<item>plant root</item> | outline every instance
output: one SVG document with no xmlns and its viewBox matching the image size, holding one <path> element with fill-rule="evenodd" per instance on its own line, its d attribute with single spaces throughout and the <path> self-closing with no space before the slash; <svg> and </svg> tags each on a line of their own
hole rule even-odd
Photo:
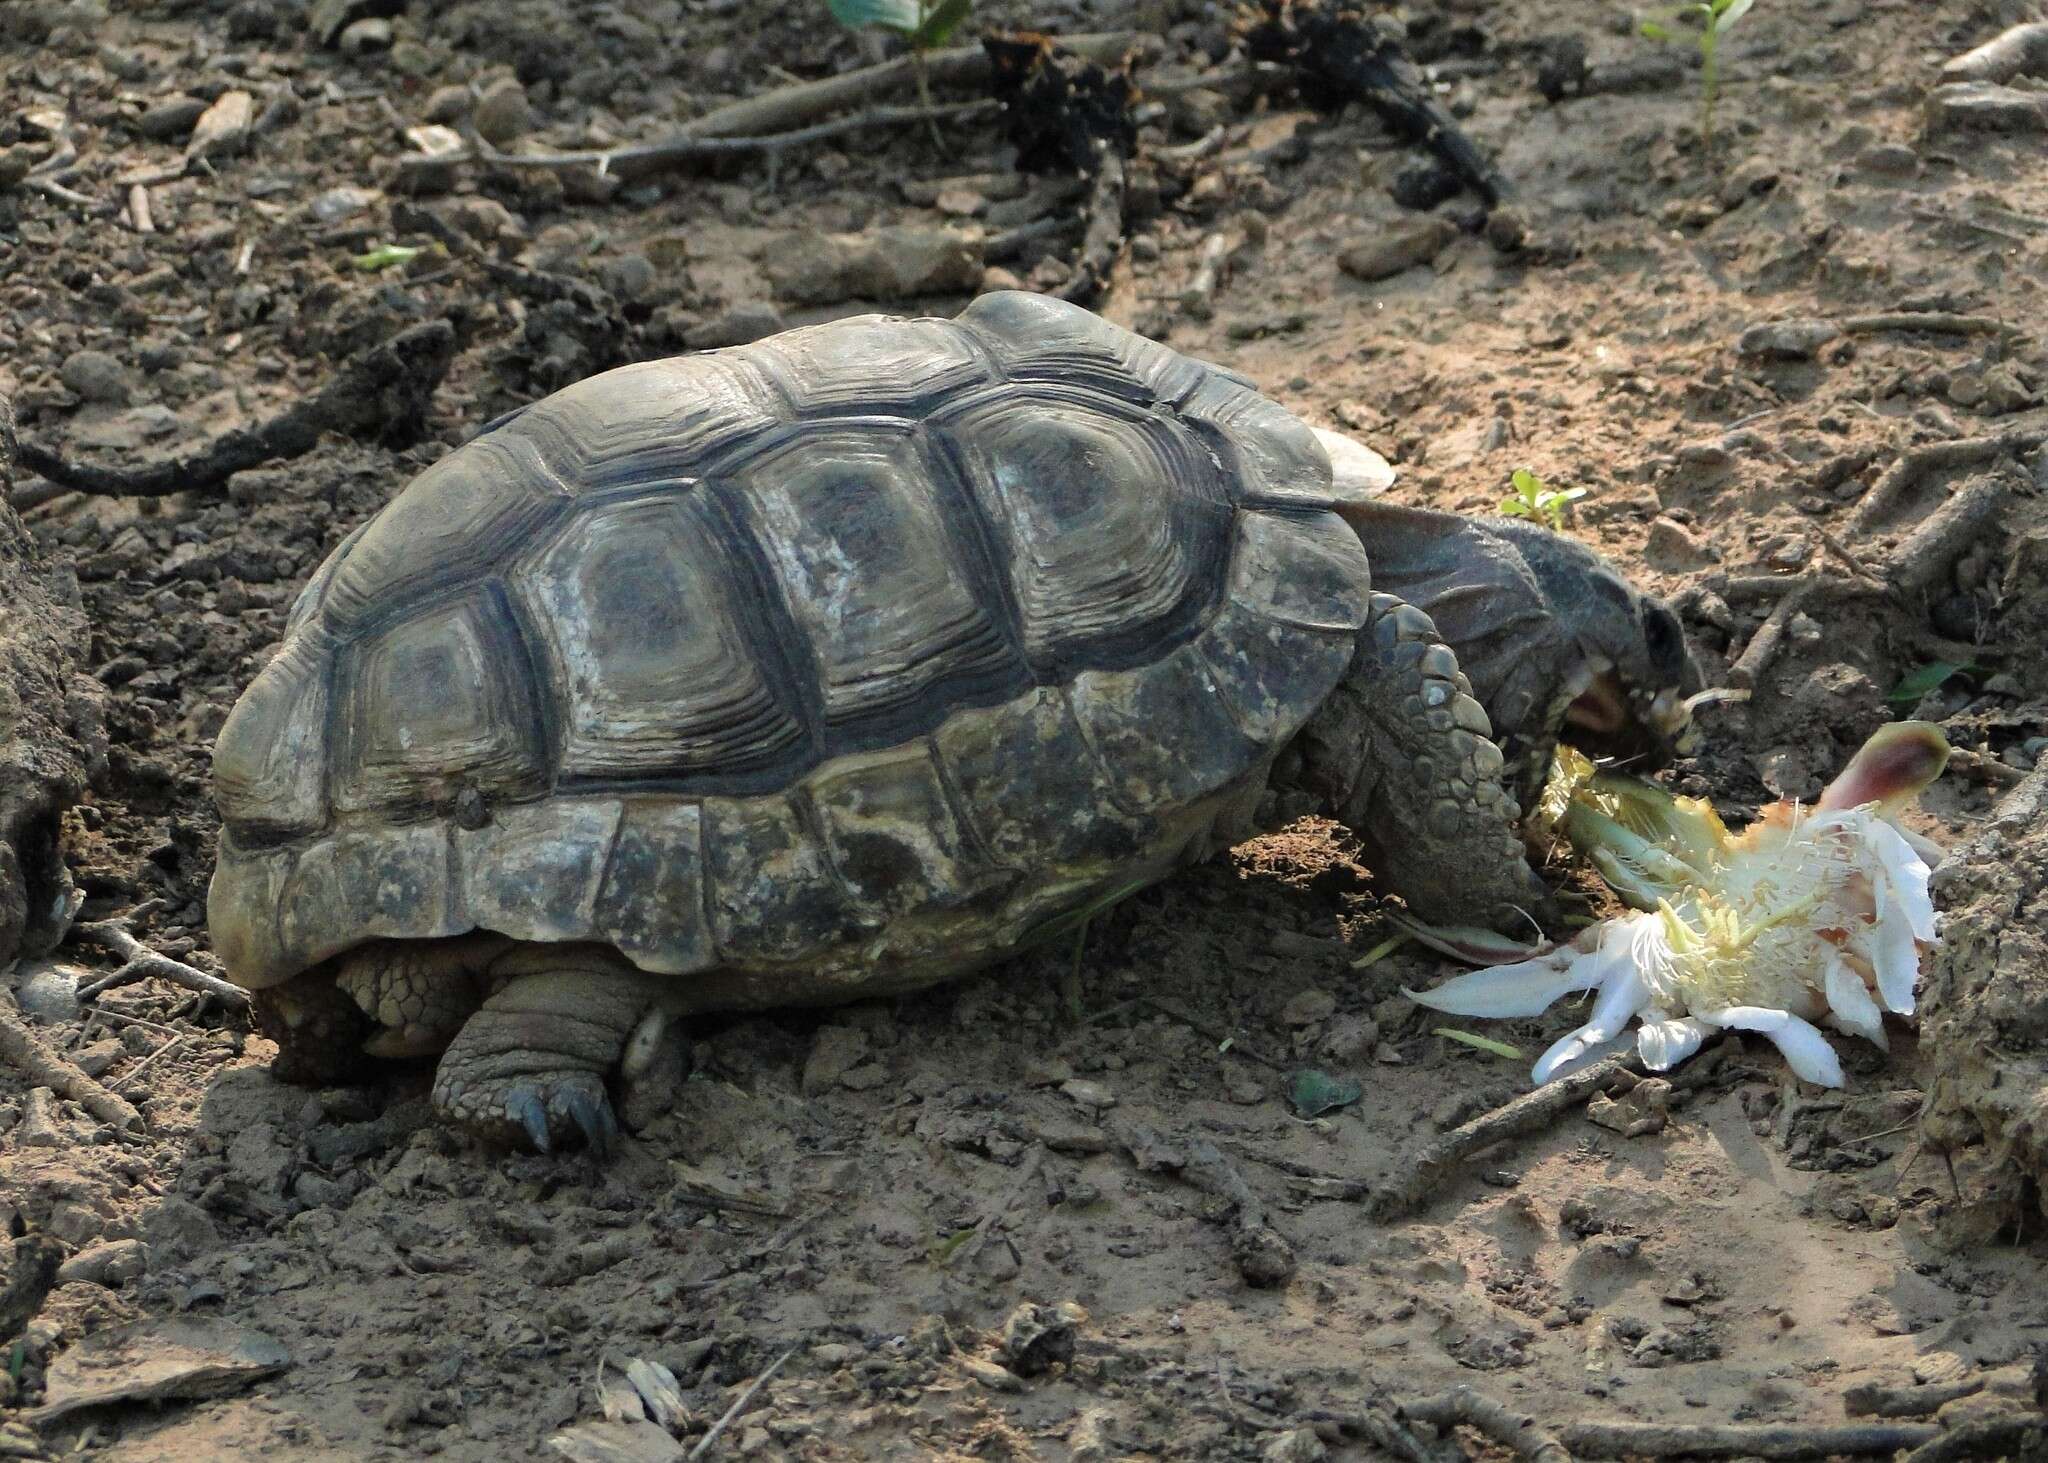
<svg viewBox="0 0 2048 1463">
<path fill-rule="evenodd" d="M 1367 1203 L 1367 1212 L 1375 1221 L 1384 1222 L 1405 1217 L 1421 1206 L 1464 1160 L 1498 1142 L 1544 1128 L 1564 1112 L 1601 1091 L 1619 1074 L 1636 1070 L 1633 1053 L 1611 1055 L 1575 1073 L 1543 1085 L 1420 1146 L 1405 1162 L 1406 1175 L 1375 1193 Z"/>
<path fill-rule="evenodd" d="M 1571 1453 L 1552 1435 L 1541 1428 L 1533 1416 L 1511 1412 L 1506 1406 L 1462 1384 L 1436 1397 L 1400 1403 L 1401 1414 L 1406 1418 L 1429 1424 L 1444 1433 L 1459 1425 L 1469 1425 L 1529 1463 L 1573 1463 Z"/>
<path fill-rule="evenodd" d="M 234 984 L 146 947 L 132 932 L 132 922 L 145 916 L 155 907 L 152 901 L 122 917 L 74 925 L 69 938 L 112 953 L 125 961 L 121 967 L 80 987 L 78 994 L 80 1001 L 90 1000 L 110 989 L 151 978 L 164 979 L 199 994 L 219 1000 L 231 1010 L 246 1013 L 251 1007 L 248 993 Z"/>
<path fill-rule="evenodd" d="M 226 432 L 194 452 L 127 470 L 70 462 L 28 442 L 20 443 L 19 460 L 56 487 L 32 500 L 39 503 L 68 490 L 95 495 L 155 497 L 216 487 L 236 472 L 276 459 L 295 458 L 313 449 L 322 435 L 331 431 L 399 446 L 416 441 L 424 430 L 426 407 L 451 363 L 457 344 L 453 325 L 445 319 L 415 325 L 349 359 L 320 389 L 255 427 Z"/>
<path fill-rule="evenodd" d="M 1620 1423 L 1572 1423 L 1561 1430 L 1561 1441 L 1573 1454 L 1588 1458 L 1752 1457 L 1773 1460 L 1803 1460 L 1852 1455 L 1886 1455 L 1925 1444 L 1941 1431 L 1934 1425 L 1921 1423 L 1822 1425 L 1778 1424 L 1692 1424 Z"/>
<path fill-rule="evenodd" d="M 122 1131 L 137 1132 L 144 1126 L 141 1115 L 133 1106 L 44 1044 L 24 1023 L 10 1012 L 0 1011 L 0 1059 L 20 1072 L 30 1087 L 48 1087 L 85 1108 L 93 1117 Z"/>
</svg>

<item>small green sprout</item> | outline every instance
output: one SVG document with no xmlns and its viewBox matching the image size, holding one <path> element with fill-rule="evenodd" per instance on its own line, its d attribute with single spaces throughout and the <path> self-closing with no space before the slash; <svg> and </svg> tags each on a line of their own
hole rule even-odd
<svg viewBox="0 0 2048 1463">
<path fill-rule="evenodd" d="M 1525 1054 L 1518 1048 L 1510 1044 L 1488 1038 L 1457 1028 L 1439 1027 L 1432 1030 L 1433 1035 L 1457 1042 L 1508 1060 L 1522 1060 Z"/>
<path fill-rule="evenodd" d="M 420 246 L 409 246 L 392 244 L 382 245 L 358 255 L 350 256 L 354 268 L 363 272 L 378 272 L 389 268 L 406 266 L 422 255 L 438 255 L 446 252 L 441 244 L 436 242 Z"/>
<path fill-rule="evenodd" d="M 1584 488 L 1553 489 L 1542 479 L 1526 469 L 1518 469 L 1512 474 L 1511 481 L 1514 491 L 1501 504 L 1502 514 L 1543 522 L 1554 530 L 1563 531 L 1568 505 L 1587 494 Z"/>
<path fill-rule="evenodd" d="M 852 31 L 879 29 L 902 37 L 911 48 L 920 100 L 928 112 L 932 107 L 925 66 L 925 53 L 943 44 L 971 12 L 973 0 L 826 0 L 828 10 L 839 23 Z M 932 123 L 934 137 L 937 141 L 936 122 Z"/>
<path fill-rule="evenodd" d="M 1945 661 L 1935 661 L 1921 665 L 1907 673 L 1885 697 L 1887 702 L 1895 707 L 1913 707 L 1927 695 L 1939 689 L 1955 676 L 1982 674 L 1983 668 L 1976 665 Z"/>
<path fill-rule="evenodd" d="M 1718 46 L 1723 35 L 1752 8 L 1754 0 L 1692 0 L 1668 14 L 1665 21 L 1644 20 L 1640 25 L 1641 33 L 1650 39 L 1662 41 L 1675 39 L 1672 25 L 1684 20 L 1698 24 L 1700 31 L 1697 43 L 1702 59 L 1702 106 L 1701 125 L 1702 147 L 1709 152 L 1712 148 L 1714 111 L 1719 87 Z"/>
</svg>

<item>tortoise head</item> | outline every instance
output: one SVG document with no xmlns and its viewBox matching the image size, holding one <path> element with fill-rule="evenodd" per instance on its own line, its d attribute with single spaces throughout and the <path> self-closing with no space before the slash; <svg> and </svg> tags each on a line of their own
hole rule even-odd
<svg viewBox="0 0 2048 1463">
<path fill-rule="evenodd" d="M 1375 589 L 1396 595 L 1430 615 L 1485 709 L 1507 764 L 1503 775 L 1525 811 L 1541 789 L 1560 739 L 1607 766 L 1652 771 L 1692 748 L 1692 703 L 1703 682 L 1677 617 L 1665 604 L 1641 592 L 1589 547 L 1564 535 L 1513 519 L 1485 520 L 1375 504 L 1343 510 L 1367 547 Z"/>
</svg>

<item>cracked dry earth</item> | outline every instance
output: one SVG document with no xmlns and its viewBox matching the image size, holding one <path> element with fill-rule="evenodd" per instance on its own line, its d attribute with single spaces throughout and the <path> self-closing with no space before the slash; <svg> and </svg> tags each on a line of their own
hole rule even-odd
<svg viewBox="0 0 2048 1463">
<path fill-rule="evenodd" d="M 710 1453 L 767 1459 L 1372 1457 L 1374 1448 L 1313 1420 L 1465 1383 L 1542 1420 L 1841 1422 L 1851 1387 L 2012 1378 L 2048 1339 L 2041 1203 L 1971 1100 L 1999 1063 L 1951 1061 L 1901 1027 L 1888 1055 L 1846 1042 L 1847 1091 L 1801 1089 L 1766 1046 L 1731 1038 L 1688 1065 L 1662 1130 L 1628 1138 L 1575 1112 L 1466 1166 L 1409 1219 L 1376 1223 L 1363 1202 L 1421 1140 L 1521 1091 L 1526 1068 L 1444 1039 L 1397 992 L 1441 973 L 1412 947 L 1357 969 L 1388 928 L 1342 838 L 1304 824 L 1131 899 L 1095 922 L 1070 992 L 1064 957 L 1027 960 L 917 999 L 702 1024 L 689 1078 L 611 1167 L 464 1148 L 424 1121 L 424 1073 L 349 1091 L 281 1086 L 245 1020 L 153 981 L 69 1002 L 79 948 L 15 966 L 5 986 L 53 1044 L 142 1107 L 146 1132 L 125 1137 L 0 1071 L 0 1265 L 30 1226 L 84 1252 L 0 1367 L 7 1457 L 552 1458 L 548 1439 L 602 1416 L 632 1358 L 668 1367 L 680 1390 L 667 1430 L 688 1449 L 787 1351 Z M 1283 86 L 1162 87 L 1140 135 L 1131 236 L 1100 310 L 1244 372 L 1304 417 L 1369 439 L 1398 465 L 1397 499 L 1491 513 L 1516 467 L 1586 490 L 1571 527 L 1681 604 L 1713 681 L 1726 677 L 1780 597 L 1759 577 L 1879 569 L 1957 493 L 1997 493 L 1996 508 L 1901 593 L 1816 593 L 1789 617 L 1749 701 L 1708 711 L 1709 751 L 1672 776 L 1735 813 L 1814 789 L 1878 723 L 1903 712 L 1938 721 L 1962 752 L 1917 819 L 1940 842 L 2029 833 L 1990 814 L 2048 746 L 2041 308 L 2048 224 L 2041 132 L 1988 130 L 1929 108 L 1942 61 L 2029 16 L 2020 4 L 1762 0 L 1728 40 L 1718 157 L 1702 155 L 1690 75 L 1545 101 L 1536 76 L 1574 38 L 1609 79 L 1655 56 L 1612 5 L 1566 0 L 1539 7 L 1424 1 L 1403 11 L 1412 49 L 1517 190 L 1523 246 L 1496 250 L 1464 195 L 1420 229 L 1389 190 L 1419 160 L 1362 111 L 1318 112 Z M 402 128 L 488 100 L 508 143 L 651 135 L 713 105 L 864 59 L 808 2 L 392 4 L 323 45 L 324 6 L 19 0 L 0 16 L 0 143 L 46 156 L 60 127 L 81 156 L 68 188 L 118 200 L 121 176 L 174 163 L 199 104 L 245 88 L 263 123 L 245 145 L 152 190 L 154 234 L 21 186 L 0 189 L 0 374 L 27 440 L 84 462 L 147 462 L 273 413 L 402 325 L 448 318 L 459 348 L 416 445 L 328 438 L 306 455 L 159 500 L 17 492 L 30 530 L 75 579 L 105 700 L 105 764 L 66 830 L 87 919 L 155 902 L 141 928 L 156 947 L 204 964 L 208 743 L 323 555 L 425 464 L 505 408 L 605 366 L 875 306 L 794 298 L 773 262 L 816 233 L 947 227 L 971 239 L 1029 216 L 1031 193 L 985 124 L 889 135 L 605 189 L 493 174 L 420 199 L 387 191 Z M 1182 0 L 986 5 L 978 22 L 1159 33 L 1139 82 L 1234 70 L 1225 8 Z M 225 1334 L 261 1372 L 221 1396 L 45 1415 L 65 1372 L 130 1323 L 145 1329 L 94 1376 L 120 1376 Z M 1186 1180 L 1204 1143 L 1241 1175 L 1295 1267 L 1282 1284 L 1253 1287 L 1233 1257 L 1232 1206 Z M 1071 1356 L 1025 1379 L 990 1360 L 1020 1303 L 1075 1304 Z M 2014 448 L 1919 475 L 1881 515 L 1858 505 L 1904 451 L 2002 433 Z M 1057 287 L 1079 227 L 1039 235 L 987 277 Z M 1358 1104 L 1304 1120 L 1286 1096 L 1302 1066 L 1363 1083 Z M 1994 1054 L 2047 1040 L 2036 1000 L 1959 1034 Z M 427 215 L 481 246 L 369 273 L 351 255 L 433 239 Z M 1934 1154 L 1915 1119 L 1939 1073 L 1964 1090 Z M 2041 914 L 1985 894 L 1972 950 L 2039 950 L 1981 929 Z M 1536 1050 L 1579 1017 L 1564 1009 L 1485 1033 Z M 1986 318 L 1964 333 L 1868 322 L 1907 310 Z M 890 309 L 956 310 L 979 268 L 928 293 Z M 1184 301 L 1213 236 L 1226 264 L 1209 301 Z M 1972 667 L 1914 699 L 1886 695 L 1938 663 Z M 1415 262 L 1382 278 L 1358 261 L 1394 238 Z M 1749 336 L 1750 326 L 1798 319 L 1860 324 Z"/>
</svg>

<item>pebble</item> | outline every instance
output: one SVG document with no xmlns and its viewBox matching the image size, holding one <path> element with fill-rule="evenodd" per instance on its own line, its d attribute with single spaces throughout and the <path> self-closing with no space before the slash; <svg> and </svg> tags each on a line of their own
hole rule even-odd
<svg viewBox="0 0 2048 1463">
<path fill-rule="evenodd" d="M 1911 147 L 1895 142 L 1877 143 L 1867 149 L 1858 157 L 1857 164 L 1862 171 L 1886 178 L 1911 178 L 1919 173 L 1920 163 L 1919 156 Z"/>
<path fill-rule="evenodd" d="M 643 254 L 628 253 L 607 261 L 602 267 L 601 275 L 607 288 L 626 303 L 642 302 L 653 294 L 659 281 L 658 273 L 652 262 Z"/>
<path fill-rule="evenodd" d="M 1291 1027 L 1302 1027 L 1327 1019 L 1336 1010 L 1336 998 L 1329 992 L 1316 987 L 1299 992 L 1288 1000 L 1281 1010 L 1279 1018 L 1282 1024 Z"/>
<path fill-rule="evenodd" d="M 59 1270 L 58 1279 L 61 1284 L 85 1283 L 116 1287 L 143 1276 L 148 1267 L 148 1250 L 142 1241 L 133 1238 L 113 1240 L 89 1246 L 70 1257 Z"/>
<path fill-rule="evenodd" d="M 903 226 L 879 229 L 867 234 L 828 234 L 792 233 L 764 253 L 763 270 L 779 297 L 802 305 L 830 305 L 853 299 L 892 301 L 934 294 L 971 292 L 979 286 L 984 267 L 977 240 L 946 228 Z"/>
<path fill-rule="evenodd" d="M 352 22 L 341 31 L 338 41 L 339 49 L 347 56 L 358 58 L 390 50 L 394 40 L 394 30 L 391 22 L 381 17 L 369 17 Z"/>
<path fill-rule="evenodd" d="M 341 185 L 324 191 L 314 197 L 308 206 L 312 217 L 319 223 L 330 224 L 366 209 L 382 199 L 383 194 L 375 189 L 345 185 Z"/>
<path fill-rule="evenodd" d="M 86 401 L 104 404 L 125 404 L 129 398 L 129 390 L 122 365 L 113 355 L 99 350 L 87 349 L 75 352 L 64 361 L 58 374 L 65 387 Z"/>
<path fill-rule="evenodd" d="M 27 1093 L 19 1121 L 11 1135 L 15 1145 L 23 1148 L 46 1147 L 61 1147 L 67 1144 L 54 1091 L 46 1087 L 36 1087 Z"/>
<path fill-rule="evenodd" d="M 825 1027 L 818 1032 L 800 1077 L 800 1090 L 807 1096 L 814 1096 L 829 1090 L 864 1060 L 869 1052 L 869 1040 L 865 1032 L 854 1026 L 834 1025 Z"/>
<path fill-rule="evenodd" d="M 1738 350 L 1741 355 L 1754 359 L 1804 360 L 1813 358 L 1822 347 L 1841 336 L 1840 329 L 1833 322 L 1820 319 L 1793 319 L 1754 325 L 1744 330 L 1738 341 Z"/>
<path fill-rule="evenodd" d="M 208 108 L 204 101 L 187 95 L 174 94 L 160 99 L 148 107 L 137 120 L 137 130 L 144 138 L 155 141 L 171 140 L 188 134 Z"/>
<path fill-rule="evenodd" d="M 1375 236 L 1352 244 L 1339 253 L 1339 268 L 1355 278 L 1370 282 L 1392 277 L 1416 266 L 1430 263 L 1458 236 L 1455 226 L 1442 218 L 1430 217 L 1390 225 Z"/>
<path fill-rule="evenodd" d="M 254 120 L 253 96 L 247 91 L 237 89 L 222 93 L 196 121 L 186 151 L 188 158 L 203 159 L 229 155 L 239 151 L 245 144 Z"/>
<path fill-rule="evenodd" d="M 421 114 L 423 121 L 430 124 L 449 124 L 459 121 L 470 112 L 474 99 L 469 88 L 461 85 L 446 85 L 437 88 L 429 95 Z"/>
<path fill-rule="evenodd" d="M 1936 87 L 1928 96 L 1926 107 L 1931 130 L 1956 129 L 2008 132 L 2048 132 L 2048 92 L 2028 91 L 1988 82 L 1974 81 Z"/>
<path fill-rule="evenodd" d="M 501 147 L 517 139 L 532 128 L 534 119 L 525 89 L 516 78 L 504 77 L 485 88 L 474 109 L 473 122 L 479 135 L 492 145 Z"/>
<path fill-rule="evenodd" d="M 1700 568 L 1715 562 L 1718 556 L 1715 550 L 1690 529 L 1670 518 L 1661 516 L 1652 520 L 1644 549 L 1645 560 L 1651 567 L 1664 572 L 1683 572 Z"/>
<path fill-rule="evenodd" d="M 23 1014 L 35 1021 L 48 1025 L 58 1025 L 77 1019 L 81 1011 L 76 991 L 86 972 L 79 967 L 53 962 L 36 962 L 25 967 L 16 991 L 16 999 Z"/>
<path fill-rule="evenodd" d="M 1116 1106 L 1117 1098 L 1106 1086 L 1086 1079 L 1072 1079 L 1061 1084 L 1060 1091 L 1081 1106 L 1097 1110 L 1103 1110 Z"/>
<path fill-rule="evenodd" d="M 682 337 L 683 345 L 692 350 L 718 349 L 749 344 L 784 329 L 784 318 L 772 305 L 761 301 L 747 301 L 729 307 L 718 314 L 685 330 Z"/>
<path fill-rule="evenodd" d="M 1748 199 L 1772 191 L 1778 184 L 1780 176 L 1777 166 L 1766 159 L 1752 158 L 1730 171 L 1723 180 L 1719 192 L 1719 200 L 1725 209 L 1734 209 Z"/>
</svg>

